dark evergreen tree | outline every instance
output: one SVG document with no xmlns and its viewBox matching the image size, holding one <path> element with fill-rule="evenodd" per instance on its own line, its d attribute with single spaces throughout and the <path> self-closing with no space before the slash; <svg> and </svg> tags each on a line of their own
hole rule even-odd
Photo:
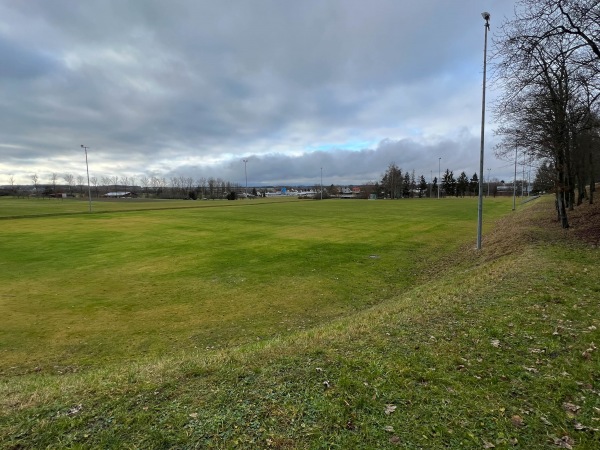
<svg viewBox="0 0 600 450">
<path fill-rule="evenodd" d="M 447 169 L 442 179 L 442 186 L 443 194 L 449 196 L 454 196 L 456 189 L 456 181 L 453 175 L 453 172 Z"/>
<path fill-rule="evenodd" d="M 456 182 L 456 194 L 457 198 L 459 196 L 464 197 L 469 188 L 469 180 L 465 172 L 463 171 L 458 178 Z"/>
<path fill-rule="evenodd" d="M 428 184 L 427 183 L 423 175 L 421 175 L 419 181 L 419 186 L 418 190 L 419 194 L 418 193 L 420 199 L 421 197 L 422 199 L 423 195 L 427 195 Z"/>
<path fill-rule="evenodd" d="M 469 185 L 469 191 L 470 195 L 474 195 L 472 194 L 478 195 L 478 190 L 479 186 L 477 173 L 474 173 L 470 180 Z"/>
<path fill-rule="evenodd" d="M 411 189 L 410 190 L 411 184 L 411 178 L 409 172 L 407 171 L 404 176 L 403 178 L 402 189 L 402 195 L 405 199 L 410 197 Z"/>
</svg>

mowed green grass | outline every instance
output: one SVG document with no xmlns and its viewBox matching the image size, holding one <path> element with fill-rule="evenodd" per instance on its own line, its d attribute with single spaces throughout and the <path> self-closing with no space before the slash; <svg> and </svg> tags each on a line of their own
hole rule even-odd
<svg viewBox="0 0 600 450">
<path fill-rule="evenodd" d="M 203 201 L 133 198 L 113 199 L 93 198 L 91 208 L 93 213 L 102 212 L 165 209 L 176 209 L 232 206 L 245 206 L 262 203 L 277 203 L 296 200 L 288 197 L 272 197 L 243 200 L 236 202 L 230 202 L 223 200 L 209 200 Z M 0 219 L 36 217 L 43 215 L 59 215 L 85 213 L 89 213 L 90 205 L 86 198 L 51 199 L 47 198 L 27 198 L 5 197 L 0 199 Z"/>
<path fill-rule="evenodd" d="M 435 262 L 468 240 L 475 241 L 477 206 L 476 199 L 416 200 L 404 201 L 297 201 L 281 203 L 209 202 L 213 207 L 115 212 L 2 220 L 0 251 L 0 370 L 5 376 L 34 371 L 58 373 L 182 352 L 205 352 L 287 334 L 361 310 L 397 295 L 419 280 L 425 273 L 445 270 Z M 486 223 L 510 210 L 509 200 L 486 200 Z M 35 214 L 37 205 L 53 202 L 24 200 L 23 215 Z M 154 202 L 154 208 L 166 208 L 195 202 Z"/>
<path fill-rule="evenodd" d="M 2 376 L 0 386 L 0 448 L 80 448 L 347 449 L 466 449 L 499 448 L 550 449 L 554 448 L 599 449 L 600 395 L 600 310 L 599 295 L 600 257 L 597 249 L 577 240 L 572 232 L 559 229 L 550 197 L 530 203 L 512 215 L 510 205 L 486 203 L 486 217 L 509 213 L 485 230 L 482 251 L 473 250 L 473 229 L 467 224 L 477 213 L 450 198 L 439 205 L 403 202 L 368 202 L 357 203 L 313 202 L 284 205 L 298 208 L 279 214 L 227 217 L 229 223 L 256 222 L 265 227 L 275 220 L 281 229 L 314 227 L 318 230 L 356 228 L 357 243 L 381 248 L 379 255 L 385 266 L 374 266 L 370 278 L 359 277 L 346 265 L 346 284 L 365 288 L 378 282 L 378 291 L 397 289 L 387 297 L 371 297 L 377 304 L 339 312 L 305 325 L 306 329 L 292 330 L 227 348 L 185 350 L 160 354 L 149 352 L 147 359 L 100 360 L 97 366 L 75 372 L 67 370 Z M 334 242 L 343 254 L 343 233 L 331 233 L 318 239 L 312 231 L 291 239 L 290 234 L 276 235 L 280 241 Z M 317 282 L 338 273 L 334 255 L 319 254 L 328 261 Z M 411 235 L 398 230 L 402 223 L 419 231 Z M 261 323 L 260 311 L 255 311 L 255 324 Z"/>
</svg>

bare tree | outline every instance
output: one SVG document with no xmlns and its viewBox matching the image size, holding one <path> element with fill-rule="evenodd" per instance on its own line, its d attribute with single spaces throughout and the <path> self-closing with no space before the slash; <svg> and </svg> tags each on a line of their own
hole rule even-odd
<svg viewBox="0 0 600 450">
<path fill-rule="evenodd" d="M 79 186 L 80 194 L 83 195 L 83 188 L 85 180 L 85 179 L 83 176 L 79 175 L 77 177 L 77 185 Z"/>
<path fill-rule="evenodd" d="M 104 186 L 104 190 L 103 190 L 105 194 L 109 192 L 110 190 L 110 186 L 112 183 L 112 178 L 108 176 L 102 176 L 101 179 L 101 185 Z"/>
<path fill-rule="evenodd" d="M 97 198 L 99 196 L 98 189 L 99 179 L 95 176 L 93 176 L 89 178 L 91 183 L 94 187 L 94 190 Z"/>
<path fill-rule="evenodd" d="M 392 200 L 401 196 L 402 188 L 402 170 L 394 163 L 396 162 L 391 162 L 388 167 L 381 180 L 381 184 L 387 194 Z"/>
<path fill-rule="evenodd" d="M 216 181 L 213 177 L 209 177 L 207 181 L 208 185 L 208 188 L 209 196 L 212 199 L 216 198 L 215 197 L 215 189 Z"/>
<path fill-rule="evenodd" d="M 148 187 L 150 183 L 150 179 L 145 175 L 141 175 L 140 178 L 140 182 L 143 189 L 144 196 L 147 196 L 147 193 Z"/>
<path fill-rule="evenodd" d="M 56 185 L 58 178 L 58 174 L 56 173 L 52 173 L 51 176 L 51 180 L 53 188 L 53 194 L 56 194 Z"/>
<path fill-rule="evenodd" d="M 202 192 L 202 199 L 205 199 L 205 190 L 207 182 L 206 178 L 204 177 L 202 177 L 197 180 L 197 183 L 200 188 L 201 188 Z"/>
<path fill-rule="evenodd" d="M 498 133 L 504 138 L 497 150 L 497 154 L 507 156 L 520 147 L 530 156 L 540 159 L 549 159 L 556 171 L 555 184 L 557 213 L 562 226 L 569 228 L 567 210 L 574 207 L 576 186 L 580 191 L 580 199 L 589 173 L 579 136 L 593 127 L 592 117 L 597 116 L 597 102 L 600 92 L 598 81 L 600 55 L 596 53 L 600 24 L 589 17 L 598 17 L 599 0 L 574 0 L 570 1 L 544 0 L 522 0 L 514 18 L 504 24 L 500 38 L 495 40 L 496 78 L 505 88 L 504 95 L 496 106 L 496 119 L 502 123 Z"/>
<path fill-rule="evenodd" d="M 557 36 L 567 36 L 572 38 L 578 49 L 578 56 L 581 62 L 589 62 L 593 60 L 600 60 L 600 0 L 521 0 L 519 9 L 515 19 L 522 23 L 528 30 L 526 36 L 532 46 L 547 46 Z"/>
<path fill-rule="evenodd" d="M 74 184 L 74 181 L 75 179 L 73 175 L 69 173 L 63 175 L 63 179 L 64 179 L 68 187 L 69 191 L 69 193 L 72 193 L 72 188 Z"/>
<path fill-rule="evenodd" d="M 36 196 L 37 196 L 38 192 L 38 182 L 39 178 L 37 174 L 33 173 L 30 177 L 34 185 L 34 188 Z"/>
<path fill-rule="evenodd" d="M 129 178 L 130 190 L 135 193 L 136 189 L 136 180 L 135 176 L 130 176 Z"/>
</svg>

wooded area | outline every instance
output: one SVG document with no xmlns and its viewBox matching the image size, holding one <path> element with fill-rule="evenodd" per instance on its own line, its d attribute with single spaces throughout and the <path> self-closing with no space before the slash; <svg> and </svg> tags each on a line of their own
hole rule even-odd
<svg viewBox="0 0 600 450">
<path fill-rule="evenodd" d="M 556 195 L 557 214 L 563 228 L 569 228 L 568 212 L 586 199 L 593 204 L 595 186 L 599 173 L 600 115 L 598 100 L 600 93 L 600 0 L 521 0 L 517 6 L 514 17 L 503 24 L 498 38 L 494 40 L 495 82 L 502 86 L 504 94 L 495 106 L 495 118 L 501 125 L 497 131 L 502 139 L 496 150 L 498 156 L 511 157 L 519 149 L 543 164 L 547 171 L 549 166 Z"/>
</svg>

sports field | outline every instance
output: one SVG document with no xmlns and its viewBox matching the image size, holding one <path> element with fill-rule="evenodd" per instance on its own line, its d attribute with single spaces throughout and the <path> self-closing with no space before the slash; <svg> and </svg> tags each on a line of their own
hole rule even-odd
<svg viewBox="0 0 600 450">
<path fill-rule="evenodd" d="M 235 202 L 149 201 L 126 200 L 93 204 L 99 212 L 87 214 L 87 202 L 71 200 L 4 200 L 2 210 L 23 218 L 2 220 L 0 283 L 0 365 L 7 375 L 35 370 L 54 373 L 105 364 L 110 361 L 129 361 L 174 352 L 203 351 L 233 346 L 300 330 L 352 313 L 392 297 L 438 269 L 436 261 L 476 235 L 476 199 L 422 200 L 402 201 L 239 201 Z M 486 202 L 489 221 L 510 209 L 507 200 Z"/>
<path fill-rule="evenodd" d="M 48 201 L 0 199 L 0 263 L 0 447 L 11 449 L 65 448 L 366 449 L 597 448 L 600 417 L 600 302 L 600 259 L 597 247 L 579 239 L 581 217 L 567 233 L 556 222 L 551 196 L 512 209 L 511 199 L 485 199 L 483 250 L 475 251 L 477 199 L 370 201 L 337 200 L 201 202 L 115 202 L 97 205 L 90 215 L 85 202 L 57 203 L 53 211 Z M 600 217 L 597 207 L 580 206 L 588 223 Z"/>
</svg>

